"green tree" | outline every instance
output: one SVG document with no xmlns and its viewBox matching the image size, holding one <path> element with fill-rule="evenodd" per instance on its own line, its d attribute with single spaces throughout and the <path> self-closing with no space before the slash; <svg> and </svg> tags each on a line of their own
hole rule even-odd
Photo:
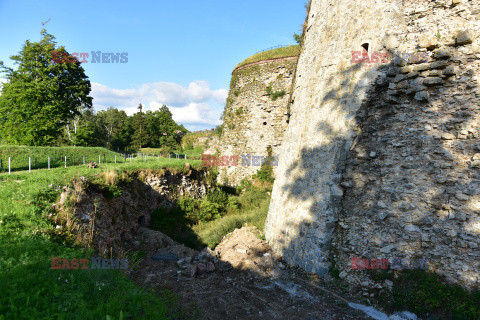
<svg viewBox="0 0 480 320">
<path fill-rule="evenodd" d="M 92 99 L 89 95 L 91 88 L 90 82 L 79 62 L 72 57 L 63 46 L 56 47 L 55 38 L 42 29 L 42 39 L 38 42 L 31 42 L 27 40 L 18 54 L 10 57 L 19 68 L 15 70 L 6 66 L 0 61 L 0 70 L 6 74 L 7 83 L 3 84 L 0 99 L 0 133 L 4 142 L 14 144 L 37 145 L 51 145 L 59 138 L 64 131 L 65 126 L 81 114 L 81 108 L 91 108 Z M 68 62 L 56 63 L 51 58 L 57 53 L 63 57 L 67 57 Z"/>
<path fill-rule="evenodd" d="M 303 40 L 303 36 L 300 34 L 298 34 L 294 33 L 293 36 L 295 41 L 300 45 L 301 45 Z"/>
<path fill-rule="evenodd" d="M 88 109 L 83 111 L 80 117 L 76 131 L 75 140 L 75 145 L 80 146 L 99 146 L 103 144 L 99 140 L 101 134 L 98 129 L 96 116 L 92 110 Z"/>
<path fill-rule="evenodd" d="M 143 107 L 141 103 L 138 107 L 139 112 L 133 115 L 132 124 L 134 132 L 132 138 L 132 147 L 136 149 L 141 149 L 139 148 L 145 147 L 145 143 L 147 142 L 148 137 L 146 129 L 146 120 L 145 113 L 143 113 Z"/>
<path fill-rule="evenodd" d="M 97 114 L 97 120 L 103 134 L 104 140 L 104 147 L 112 149 L 114 145 L 120 137 L 127 115 L 123 110 L 119 110 L 115 108 L 111 107 L 106 110 L 100 111 Z"/>
</svg>

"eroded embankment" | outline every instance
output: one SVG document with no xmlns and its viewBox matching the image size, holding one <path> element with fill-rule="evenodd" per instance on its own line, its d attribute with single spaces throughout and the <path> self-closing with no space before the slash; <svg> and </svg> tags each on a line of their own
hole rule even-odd
<svg viewBox="0 0 480 320">
<path fill-rule="evenodd" d="M 178 172 L 167 170 L 148 170 L 119 173 L 108 171 L 104 173 L 104 184 L 94 183 L 84 177 L 74 179 L 72 188 L 65 187 L 59 201 L 55 206 L 57 214 L 53 219 L 59 232 L 65 237 L 79 245 L 92 247 L 103 255 L 120 255 L 125 252 L 124 248 L 130 246 L 139 228 L 148 226 L 153 212 L 159 208 L 170 208 L 174 207 L 176 199 L 180 196 L 186 196 L 194 198 L 203 198 L 211 185 L 208 181 L 211 173 L 192 169 L 187 167 L 184 172 Z"/>
</svg>

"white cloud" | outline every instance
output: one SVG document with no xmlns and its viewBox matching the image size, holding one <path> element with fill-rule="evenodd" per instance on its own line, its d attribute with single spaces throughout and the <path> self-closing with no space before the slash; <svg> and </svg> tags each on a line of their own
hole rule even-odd
<svg viewBox="0 0 480 320">
<path fill-rule="evenodd" d="M 220 115 L 218 112 L 214 112 L 208 104 L 202 103 L 191 103 L 185 107 L 177 108 L 173 107 L 169 107 L 170 111 L 172 112 L 173 118 L 177 123 L 183 123 L 206 124 L 218 125 L 222 123 L 219 119 Z"/>
<path fill-rule="evenodd" d="M 188 93 L 194 102 L 199 102 L 204 101 L 212 96 L 213 94 L 212 90 L 210 90 L 209 85 L 207 82 L 203 81 L 197 81 L 189 84 L 188 89 Z"/>
<path fill-rule="evenodd" d="M 110 88 L 104 85 L 97 83 L 92 83 L 92 90 L 91 95 L 94 99 L 93 103 L 96 109 L 103 109 L 112 106 L 125 111 L 129 115 L 133 114 L 138 111 L 137 108 L 140 103 L 144 106 L 144 110 L 157 110 L 163 105 L 167 105 L 171 111 L 174 119 L 177 123 L 186 124 L 191 124 L 187 127 L 195 127 L 199 126 L 204 129 L 215 126 L 221 123 L 219 119 L 229 92 L 225 89 L 212 90 L 207 81 L 193 81 L 186 87 L 175 83 L 165 82 L 159 82 L 143 84 L 139 89 L 132 88 L 126 89 L 120 89 Z"/>
<path fill-rule="evenodd" d="M 218 89 L 213 92 L 213 97 L 217 102 L 221 104 L 225 104 L 228 96 L 228 91 L 225 89 Z"/>
<path fill-rule="evenodd" d="M 2 87 L 2 83 L 4 83 L 8 82 L 8 80 L 4 78 L 0 78 L 0 95 L 3 93 L 1 91 Z"/>
</svg>

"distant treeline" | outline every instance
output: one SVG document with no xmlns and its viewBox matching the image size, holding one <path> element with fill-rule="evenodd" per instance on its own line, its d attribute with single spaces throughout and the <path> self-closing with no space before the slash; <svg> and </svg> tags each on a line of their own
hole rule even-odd
<svg viewBox="0 0 480 320">
<path fill-rule="evenodd" d="M 172 114 L 166 106 L 161 107 L 158 111 L 149 111 L 143 112 L 143 106 L 139 105 L 139 111 L 132 116 L 128 116 L 124 111 L 112 107 L 106 110 L 100 111 L 96 113 L 90 110 L 85 110 L 66 126 L 65 130 L 58 144 L 81 146 L 99 146 L 118 151 L 135 151 L 141 148 L 164 148 L 167 150 L 176 148 L 180 145 L 182 137 L 189 131 L 181 125 L 178 125 L 172 118 Z"/>
</svg>

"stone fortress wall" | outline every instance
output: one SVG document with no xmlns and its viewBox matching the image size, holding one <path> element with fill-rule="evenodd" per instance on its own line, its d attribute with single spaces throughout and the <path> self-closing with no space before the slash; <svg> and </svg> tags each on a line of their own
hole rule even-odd
<svg viewBox="0 0 480 320">
<path fill-rule="evenodd" d="M 239 160 L 236 166 L 219 166 L 218 182 L 234 186 L 239 184 L 241 180 L 253 176 L 260 168 L 260 158 L 269 157 L 269 148 L 272 157 L 282 158 L 279 152 L 288 118 L 288 104 L 297 61 L 295 57 L 290 57 L 258 62 L 237 69 L 233 72 L 227 104 L 225 108 L 223 129 L 218 150 L 218 156 L 238 156 Z M 242 155 L 249 155 L 259 158 L 250 159 L 250 165 L 242 165 Z M 267 92 L 267 87 L 271 87 L 271 92 L 285 92 L 285 94 L 274 99 Z M 272 167 L 275 175 L 277 167 L 273 160 Z"/>
<path fill-rule="evenodd" d="M 289 263 L 319 274 L 327 273 L 333 262 L 343 278 L 351 283 L 372 288 L 374 283 L 363 270 L 351 270 L 351 258 L 422 258 L 428 260 L 428 268 L 445 276 L 452 281 L 468 286 L 480 283 L 480 98 L 479 83 L 480 61 L 480 1 L 438 0 L 434 1 L 418 0 L 312 0 L 307 22 L 304 44 L 297 66 L 290 119 L 279 151 L 281 155 L 266 225 L 266 236 L 273 249 Z M 376 52 L 400 51 L 406 53 L 423 52 L 429 57 L 427 62 L 412 61 L 366 64 L 352 63 L 352 51 Z M 380 282 L 380 289 L 389 284 Z"/>
</svg>

